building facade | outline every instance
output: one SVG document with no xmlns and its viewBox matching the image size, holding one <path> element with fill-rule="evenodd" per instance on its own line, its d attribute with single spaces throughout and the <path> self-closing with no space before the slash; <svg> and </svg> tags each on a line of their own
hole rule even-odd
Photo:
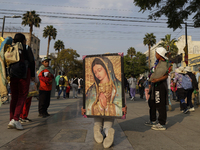
<svg viewBox="0 0 200 150">
<path fill-rule="evenodd" d="M 191 67 L 193 71 L 197 71 L 200 66 L 200 41 L 192 41 L 192 36 L 187 36 L 188 48 L 188 65 L 191 66 Z M 186 35 L 183 35 L 178 38 L 178 42 L 176 42 L 176 44 L 178 48 L 178 53 L 179 55 L 182 54 L 182 60 L 180 64 L 178 64 L 178 68 L 180 65 L 185 67 L 186 65 L 184 59 L 185 53 L 183 49 L 184 49 L 186 41 L 185 36 Z M 163 41 L 159 41 L 158 43 L 151 48 L 150 53 L 150 59 L 151 61 L 150 66 L 153 67 L 154 65 L 155 59 L 156 61 L 155 54 L 155 49 L 157 48 L 158 44 L 162 42 Z M 148 58 L 149 51 L 148 53 L 148 49 L 145 53 Z M 175 64 L 173 70 L 177 67 Z M 148 64 L 148 60 L 147 58 L 147 62 Z"/>
<path fill-rule="evenodd" d="M 39 60 L 40 44 L 40 39 L 33 34 L 32 33 L 31 42 L 31 46 L 30 46 L 31 48 L 35 59 L 36 69 L 37 71 L 39 68 Z M 13 38 L 14 38 L 15 34 L 19 32 L 4 32 L 3 34 L 3 38 L 5 38 L 9 36 Z M 22 32 L 25 36 L 27 40 L 27 44 L 30 40 L 30 35 L 29 37 L 30 33 L 28 32 Z"/>
</svg>

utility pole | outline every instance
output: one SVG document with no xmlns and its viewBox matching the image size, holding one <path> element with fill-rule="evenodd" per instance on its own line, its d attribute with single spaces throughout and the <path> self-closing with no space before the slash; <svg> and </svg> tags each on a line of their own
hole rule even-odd
<svg viewBox="0 0 200 150">
<path fill-rule="evenodd" d="M 5 21 L 5 17 L 4 15 L 3 20 L 2 31 L 1 35 L 3 38 L 4 27 Z"/>
<path fill-rule="evenodd" d="M 16 15 L 12 16 L 5 16 L 2 18 L 0 18 L 1 19 L 3 19 L 2 31 L 1 35 L 3 38 L 4 30 L 5 18 L 21 18 L 21 16 L 17 16 Z"/>
<path fill-rule="evenodd" d="M 184 49 L 185 53 L 185 61 L 187 67 L 188 65 L 188 49 L 187 36 L 187 23 L 185 23 L 185 38 L 186 44 Z"/>
</svg>

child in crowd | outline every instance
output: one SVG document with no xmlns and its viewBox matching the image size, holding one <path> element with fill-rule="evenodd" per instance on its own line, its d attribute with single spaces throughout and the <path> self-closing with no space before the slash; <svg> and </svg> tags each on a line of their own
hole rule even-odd
<svg viewBox="0 0 200 150">
<path fill-rule="evenodd" d="M 151 82 L 150 93 L 150 97 L 148 102 L 150 109 L 149 111 L 150 115 L 150 122 L 146 122 L 145 125 L 149 126 L 153 126 L 151 128 L 154 130 L 166 130 L 165 123 L 166 125 L 167 113 L 166 106 L 168 101 L 167 96 L 168 89 L 167 88 L 167 83 L 168 73 L 169 73 L 171 68 L 171 64 L 169 62 L 168 64 L 168 59 L 166 56 L 167 51 L 162 47 L 160 47 L 156 49 L 156 54 L 157 62 L 154 68 L 154 71 L 151 76 L 149 80 Z M 158 123 L 156 123 L 157 118 L 156 115 L 156 111 L 157 109 L 159 114 L 158 119 Z"/>
<path fill-rule="evenodd" d="M 52 87 L 52 83 L 54 78 L 53 74 L 54 74 L 52 69 L 49 65 L 49 61 L 52 60 L 47 57 L 43 57 L 45 58 L 42 58 L 42 64 L 39 69 L 38 74 L 39 79 L 40 83 L 39 92 L 39 104 L 38 108 L 39 112 L 39 117 L 43 117 L 44 118 L 48 116 L 49 116 L 47 110 L 50 104 L 50 99 Z"/>
<path fill-rule="evenodd" d="M 170 82 L 172 96 L 173 100 L 176 100 L 177 99 L 176 96 L 177 87 L 175 86 L 174 88 L 174 79 L 171 79 L 171 84 Z"/>
<path fill-rule="evenodd" d="M 66 89 L 66 97 L 69 98 L 70 88 L 69 84 Z"/>
<path fill-rule="evenodd" d="M 146 102 L 148 102 L 150 96 L 149 93 L 149 80 L 148 82 L 149 78 L 147 78 L 144 83 L 143 85 L 145 88 L 145 92 Z"/>
</svg>

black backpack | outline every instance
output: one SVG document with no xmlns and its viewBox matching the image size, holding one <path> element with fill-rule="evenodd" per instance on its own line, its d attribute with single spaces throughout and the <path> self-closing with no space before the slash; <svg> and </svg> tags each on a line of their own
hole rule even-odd
<svg viewBox="0 0 200 150">
<path fill-rule="evenodd" d="M 62 77 L 60 77 L 59 81 L 59 85 L 64 85 L 65 83 L 65 79 L 62 75 Z"/>
<path fill-rule="evenodd" d="M 10 64 L 11 65 L 7 66 L 7 76 L 21 78 L 26 78 L 27 76 L 27 72 L 29 63 L 28 60 L 25 60 L 26 55 L 27 56 L 26 52 L 27 54 L 26 50 L 28 49 L 28 45 L 25 46 L 24 44 L 23 49 L 19 49 L 19 54 L 20 60 L 18 62 Z"/>
<path fill-rule="evenodd" d="M 76 77 L 73 81 L 73 84 L 77 84 L 78 86 L 78 79 Z"/>
<path fill-rule="evenodd" d="M 83 85 L 83 79 L 80 79 L 80 84 L 82 88 Z"/>
</svg>

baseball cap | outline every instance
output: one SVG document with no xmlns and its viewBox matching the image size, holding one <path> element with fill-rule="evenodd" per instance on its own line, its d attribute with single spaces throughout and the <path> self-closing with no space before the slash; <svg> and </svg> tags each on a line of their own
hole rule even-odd
<svg viewBox="0 0 200 150">
<path fill-rule="evenodd" d="M 51 59 L 47 57 L 43 57 L 41 61 L 42 61 L 42 62 L 46 60 L 50 61 Z"/>
</svg>

